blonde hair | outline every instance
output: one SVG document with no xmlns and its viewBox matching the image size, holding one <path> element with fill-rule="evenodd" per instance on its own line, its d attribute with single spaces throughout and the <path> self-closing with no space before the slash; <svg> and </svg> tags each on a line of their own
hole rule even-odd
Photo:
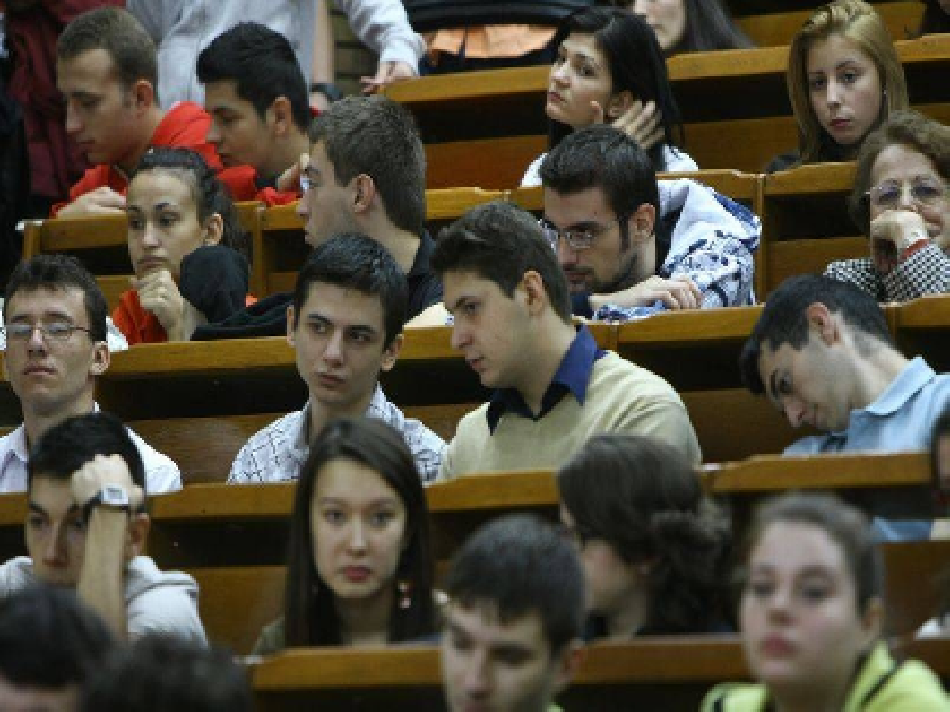
<svg viewBox="0 0 950 712">
<path fill-rule="evenodd" d="M 812 106 L 808 87 L 807 64 L 808 51 L 816 40 L 823 40 L 832 35 L 839 35 L 855 43 L 876 65 L 884 93 L 882 119 L 895 111 L 908 108 L 909 103 L 903 69 L 886 26 L 875 10 L 863 0 L 836 0 L 817 9 L 793 38 L 789 52 L 787 79 L 789 96 L 799 131 L 799 165 L 823 160 L 822 152 L 833 141 L 818 121 Z"/>
</svg>

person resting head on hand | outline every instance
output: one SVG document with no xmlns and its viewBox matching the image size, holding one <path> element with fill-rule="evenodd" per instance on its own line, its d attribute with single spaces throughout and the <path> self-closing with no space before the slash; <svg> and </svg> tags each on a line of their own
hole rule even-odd
<svg viewBox="0 0 950 712">
<path fill-rule="evenodd" d="M 894 113 L 866 139 L 859 154 L 854 186 L 849 203 L 852 218 L 869 237 L 870 257 L 832 262 L 826 269 L 825 274 L 840 281 L 851 282 L 881 301 L 903 301 L 934 293 L 944 293 L 950 290 L 950 129 L 915 111 L 907 110 Z"/>
<path fill-rule="evenodd" d="M 697 164 L 676 145 L 683 140 L 680 113 L 672 92 L 662 51 L 653 31 L 643 18 L 618 8 L 591 7 L 577 12 L 566 19 L 556 35 L 557 57 L 551 67 L 545 111 L 549 120 L 549 148 L 554 148 L 568 134 L 591 125 L 609 123 L 634 138 L 648 154 L 654 170 L 658 172 L 697 171 Z M 543 154 L 528 167 L 520 185 L 527 187 L 541 185 L 539 172 Z"/>
<path fill-rule="evenodd" d="M 748 667 L 757 684 L 728 684 L 716 686 L 703 701 L 702 712 L 745 712 L 773 710 L 857 710 L 877 712 L 888 710 L 949 710 L 950 704 L 938 677 L 918 661 L 895 662 L 881 636 L 883 624 L 883 565 L 865 515 L 831 495 L 790 493 L 766 502 L 753 518 L 742 574 L 743 583 L 740 605 L 741 634 Z"/>
<path fill-rule="evenodd" d="M 766 168 L 767 173 L 813 163 L 854 160 L 865 138 L 893 112 L 908 108 L 909 104 L 903 68 L 885 23 L 872 6 L 860 0 L 836 0 L 818 8 L 794 37 L 790 46 L 786 80 L 793 113 L 798 126 L 799 144 L 797 152 L 778 155 Z"/>
<path fill-rule="evenodd" d="M 131 345 L 135 343 L 188 340 L 196 325 L 212 321 L 219 321 L 246 305 L 249 271 L 247 257 L 250 243 L 227 191 L 201 157 L 191 150 L 161 147 L 149 150 L 139 163 L 129 185 L 127 201 L 129 251 L 135 274 L 131 290 L 124 293 L 113 314 L 113 320 Z"/>
<path fill-rule="evenodd" d="M 291 518 L 285 616 L 264 628 L 252 652 L 259 655 L 275 653 L 286 647 L 317 646 L 371 646 L 430 637 L 436 630 L 433 590 L 433 563 L 430 546 L 427 502 L 414 461 L 401 434 L 375 418 L 343 418 L 330 422 L 312 442 L 309 456 L 301 471 Z"/>
</svg>

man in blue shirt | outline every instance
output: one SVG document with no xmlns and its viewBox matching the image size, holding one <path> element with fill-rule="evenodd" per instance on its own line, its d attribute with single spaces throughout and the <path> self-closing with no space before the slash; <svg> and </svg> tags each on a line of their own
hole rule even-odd
<svg viewBox="0 0 950 712">
<path fill-rule="evenodd" d="M 770 297 L 740 356 L 744 382 L 753 393 L 767 395 L 794 427 L 806 424 L 826 433 L 800 439 L 784 450 L 786 454 L 869 452 L 926 452 L 935 421 L 950 401 L 950 376 L 938 375 L 921 357 L 909 360 L 898 351 L 890 336 L 885 317 L 873 298 L 852 285 L 812 274 L 787 279 Z M 930 497 L 925 491 L 870 491 L 864 501 L 871 514 L 888 519 L 904 519 L 930 514 Z M 913 536 L 906 523 L 880 522 L 877 530 L 902 538 Z M 928 524 L 915 535 L 929 533 Z"/>
</svg>

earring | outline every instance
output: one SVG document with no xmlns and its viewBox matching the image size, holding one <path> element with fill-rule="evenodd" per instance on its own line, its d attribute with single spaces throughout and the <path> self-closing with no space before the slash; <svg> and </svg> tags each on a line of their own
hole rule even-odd
<svg viewBox="0 0 950 712">
<path fill-rule="evenodd" d="M 409 580 L 398 581 L 397 587 L 399 592 L 399 608 L 403 610 L 407 610 L 411 607 L 412 601 L 411 595 L 412 589 L 412 584 Z"/>
</svg>

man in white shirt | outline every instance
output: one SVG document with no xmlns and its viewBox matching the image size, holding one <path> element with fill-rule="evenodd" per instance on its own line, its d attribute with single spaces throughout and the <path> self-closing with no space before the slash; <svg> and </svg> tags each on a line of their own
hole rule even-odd
<svg viewBox="0 0 950 712">
<path fill-rule="evenodd" d="M 23 424 L 0 439 L 0 492 L 23 492 L 27 485 L 27 466 L 30 449 L 48 429 L 73 415 L 85 414 L 97 410 L 94 395 L 96 378 L 107 370 L 110 358 L 106 334 L 107 303 L 93 276 L 74 258 L 61 255 L 39 255 L 17 266 L 7 284 L 3 309 L 6 346 L 4 361 L 6 375 L 23 411 Z M 158 493 L 181 489 L 181 478 L 177 465 L 166 456 L 157 452 L 136 435 L 129 432 L 145 464 L 146 480 L 150 492 Z"/>
</svg>

